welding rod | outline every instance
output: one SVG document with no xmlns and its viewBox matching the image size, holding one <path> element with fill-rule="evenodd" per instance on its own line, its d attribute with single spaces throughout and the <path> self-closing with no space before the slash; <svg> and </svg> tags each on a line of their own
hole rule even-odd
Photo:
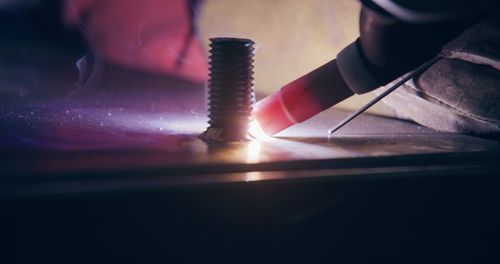
<svg viewBox="0 0 500 264">
<path fill-rule="evenodd" d="M 329 137 L 335 132 L 341 128 L 359 115 L 375 104 L 379 101 L 398 88 L 403 84 L 412 78 L 419 74 L 423 72 L 439 60 L 441 58 L 439 55 L 426 62 L 414 70 L 408 73 L 393 85 L 385 91 L 379 95 L 363 106 L 355 112 L 350 115 L 328 131 Z"/>
</svg>

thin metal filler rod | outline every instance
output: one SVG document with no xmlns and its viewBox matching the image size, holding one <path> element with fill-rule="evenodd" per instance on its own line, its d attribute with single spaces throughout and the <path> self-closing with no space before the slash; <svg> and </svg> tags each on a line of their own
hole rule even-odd
<svg viewBox="0 0 500 264">
<path fill-rule="evenodd" d="M 351 121 L 359 115 L 375 104 L 382 99 L 398 88 L 403 84 L 412 78 L 428 69 L 431 66 L 438 61 L 441 57 L 439 55 L 426 62 L 414 70 L 408 73 L 398 81 L 385 91 L 376 97 L 356 111 L 343 120 L 334 127 L 328 130 L 329 137 L 335 132 Z"/>
</svg>

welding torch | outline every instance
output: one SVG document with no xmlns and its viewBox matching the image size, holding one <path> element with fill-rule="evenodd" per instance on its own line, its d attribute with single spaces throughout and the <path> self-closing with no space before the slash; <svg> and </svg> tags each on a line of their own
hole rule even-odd
<svg viewBox="0 0 500 264">
<path fill-rule="evenodd" d="M 454 16 L 447 19 L 439 18 L 414 22 L 410 19 L 402 19 L 387 11 L 372 1 L 362 1 L 363 5 L 360 14 L 360 35 L 357 40 L 342 50 L 336 58 L 307 74 L 283 86 L 280 90 L 258 102 L 255 106 L 254 115 L 262 130 L 269 135 L 273 135 L 297 123 L 304 121 L 355 94 L 364 94 L 393 81 L 405 73 L 410 72 L 406 80 L 420 73 L 438 60 L 438 55 L 443 45 L 454 38 L 478 20 L 478 15 L 469 15 L 458 18 Z M 378 97 L 368 105 L 357 111 L 354 116 L 360 113 L 399 86 L 394 86 Z M 340 125 L 346 124 L 345 120 Z"/>
</svg>

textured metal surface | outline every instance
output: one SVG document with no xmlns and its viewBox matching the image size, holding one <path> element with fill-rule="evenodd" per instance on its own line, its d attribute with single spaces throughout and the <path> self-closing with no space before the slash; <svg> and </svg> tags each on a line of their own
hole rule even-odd
<svg viewBox="0 0 500 264">
<path fill-rule="evenodd" d="M 175 78 L 154 75 L 103 65 L 84 86 L 73 88 L 72 83 L 52 88 L 58 92 L 50 96 L 50 89 L 44 97 L 28 96 L 7 101 L 0 108 L 0 181 L 2 194 L 37 190 L 43 193 L 47 185 L 52 192 L 131 188 L 138 186 L 175 185 L 237 181 L 281 179 L 341 175 L 403 175 L 408 172 L 433 171 L 449 168 L 459 172 L 462 165 L 466 172 L 479 167 L 489 172 L 495 156 L 488 153 L 499 151 L 498 142 L 459 134 L 441 133 L 404 121 L 367 115 L 362 115 L 330 140 L 325 134 L 329 125 L 343 119 L 348 113 L 334 110 L 327 111 L 308 121 L 292 127 L 273 138 L 226 144 L 207 144 L 198 138 L 207 123 L 203 85 L 186 82 Z M 126 185 L 124 179 L 130 180 Z"/>
<path fill-rule="evenodd" d="M 280 134 L 275 138 L 268 138 L 245 143 L 207 144 L 197 138 L 203 129 L 207 118 L 201 113 L 177 113 L 131 110 L 120 108 L 72 108 L 67 106 L 54 109 L 25 108 L 3 112 L 2 121 L 4 125 L 2 160 L 15 160 L 2 163 L 2 171 L 23 172 L 66 171 L 138 168 L 152 166 L 167 166 L 225 164 L 233 163 L 253 164 L 267 162 L 389 156 L 453 152 L 468 152 L 498 149 L 498 144 L 492 141 L 456 134 L 437 133 L 428 129 L 403 121 L 372 116 L 361 116 L 359 120 L 354 122 L 352 127 L 332 138 L 327 138 L 324 132 L 328 125 L 343 117 L 347 113 L 332 111 L 323 113 L 312 120 L 296 126 Z M 117 157 L 120 162 L 111 162 Z"/>
<path fill-rule="evenodd" d="M 206 115 L 202 113 L 157 111 L 108 107 L 72 106 L 56 103 L 52 106 L 3 110 L 1 117 L 3 126 L 0 172 L 1 194 L 7 196 L 131 189 L 178 185 L 186 185 L 224 182 L 286 179 L 333 176 L 390 176 L 397 177 L 430 173 L 445 174 L 450 171 L 465 173 L 496 170 L 494 157 L 499 148 L 496 142 L 464 135 L 440 133 L 403 121 L 367 115 L 362 115 L 335 137 L 328 139 L 324 132 L 330 124 L 346 116 L 346 112 L 328 111 L 309 121 L 284 131 L 276 137 L 246 142 L 219 144 L 207 144 L 197 137 L 205 127 Z"/>
</svg>

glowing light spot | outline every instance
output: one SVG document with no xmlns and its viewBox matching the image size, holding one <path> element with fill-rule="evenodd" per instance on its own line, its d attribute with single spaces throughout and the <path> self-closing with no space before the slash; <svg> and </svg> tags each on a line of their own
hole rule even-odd
<svg viewBox="0 0 500 264">
<path fill-rule="evenodd" d="M 248 132 L 250 136 L 258 140 L 264 141 L 270 139 L 271 137 L 266 134 L 263 130 L 259 124 L 257 120 L 252 120 L 254 121 L 251 121 L 249 126 L 249 130 Z"/>
<path fill-rule="evenodd" d="M 260 159 L 261 148 L 261 144 L 258 140 L 255 140 L 248 142 L 247 148 L 247 152 L 246 161 L 250 163 L 254 163 L 259 161 Z"/>
</svg>

